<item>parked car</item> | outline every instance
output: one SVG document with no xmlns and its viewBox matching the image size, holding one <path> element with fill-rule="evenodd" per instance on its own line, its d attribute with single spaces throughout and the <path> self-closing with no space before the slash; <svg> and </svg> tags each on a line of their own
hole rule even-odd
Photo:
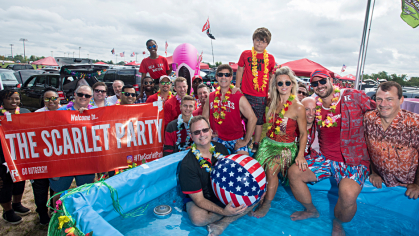
<svg viewBox="0 0 419 236">
<path fill-rule="evenodd" d="M 6 69 L 17 70 L 34 70 L 33 66 L 28 64 L 10 64 L 8 65 L 7 65 Z"/>
<path fill-rule="evenodd" d="M 108 69 L 108 65 L 67 65 L 62 67 L 60 73 L 46 73 L 29 77 L 25 83 L 21 86 L 21 97 L 22 107 L 26 108 L 32 111 L 44 107 L 43 97 L 43 93 L 46 88 L 51 87 L 57 89 L 59 97 L 61 98 L 61 104 L 66 104 L 74 98 L 74 91 L 78 86 L 86 84 L 91 86 L 98 81 L 96 72 Z"/>
<path fill-rule="evenodd" d="M 45 73 L 45 71 L 41 70 L 19 70 L 14 72 L 15 75 L 20 84 L 23 84 L 29 77 L 33 75 L 37 75 Z"/>
<path fill-rule="evenodd" d="M 133 85 L 136 91 L 139 92 L 139 89 L 141 85 L 141 74 L 137 68 L 130 67 L 124 66 L 124 67 L 117 68 L 119 67 L 114 67 L 114 69 L 108 69 L 104 75 L 99 77 L 98 80 L 104 82 L 108 87 L 108 96 L 110 96 L 114 95 L 114 91 L 113 90 L 112 85 L 115 80 L 120 80 L 124 82 L 124 84 L 129 84 Z"/>
<path fill-rule="evenodd" d="M 0 76 L 2 85 L 4 89 L 15 88 L 17 88 L 20 84 L 13 71 L 12 71 L 8 69 L 0 69 Z"/>
</svg>

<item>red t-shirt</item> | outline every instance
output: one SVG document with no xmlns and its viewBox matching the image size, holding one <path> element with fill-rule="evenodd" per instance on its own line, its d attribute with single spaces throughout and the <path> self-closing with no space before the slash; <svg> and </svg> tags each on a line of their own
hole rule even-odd
<svg viewBox="0 0 419 236">
<path fill-rule="evenodd" d="M 194 110 L 192 114 L 194 115 L 192 116 L 195 116 L 202 115 L 203 109 L 203 105 L 199 106 L 196 110 Z"/>
<path fill-rule="evenodd" d="M 213 108 L 216 91 L 210 93 L 209 97 L 210 107 L 210 116 L 209 114 L 210 121 L 210 125 L 213 130 L 216 131 L 219 137 L 220 138 L 225 141 L 229 141 L 239 139 L 243 137 L 245 133 L 244 132 L 240 110 L 239 102 L 243 94 L 239 92 L 231 95 L 226 106 L 227 110 L 224 111 L 226 115 L 221 125 L 217 123 L 214 118 L 213 113 L 217 111 L 219 114 L 221 111 L 221 105 L 222 101 L 220 99 L 218 106 L 218 111 Z"/>
<path fill-rule="evenodd" d="M 176 96 L 173 96 L 171 99 L 167 100 L 164 104 L 164 111 L 165 127 L 173 120 L 179 118 L 177 117 L 181 114 L 180 107 L 180 102 L 178 101 Z"/>
<path fill-rule="evenodd" d="M 341 103 L 340 99 L 337 105 L 335 111 L 332 116 L 337 116 L 338 118 L 336 121 L 338 126 L 334 127 L 318 127 L 319 140 L 320 150 L 327 160 L 328 159 L 334 161 L 340 162 L 344 162 L 344 158 L 341 151 L 341 136 L 340 138 L 341 130 Z M 330 110 L 330 109 L 325 110 L 322 106 L 321 113 L 323 121 L 326 117 Z"/>
<path fill-rule="evenodd" d="M 156 93 L 152 95 L 147 98 L 146 103 L 152 103 L 156 101 L 158 101 L 158 93 Z M 163 102 L 163 104 L 164 104 L 166 100 L 163 98 L 161 98 Z"/>
<path fill-rule="evenodd" d="M 269 72 L 268 77 L 268 82 L 266 86 L 262 92 L 261 88 L 259 91 L 255 90 L 253 82 L 254 77 L 252 73 L 252 50 L 245 50 L 241 55 L 238 64 L 239 67 L 244 67 L 243 75 L 241 85 L 241 91 L 245 94 L 254 96 L 259 97 L 267 97 L 269 88 L 269 81 L 270 75 L 273 70 L 275 66 L 275 60 L 272 55 L 268 53 L 268 57 L 269 61 L 268 68 Z M 260 88 L 263 84 L 263 80 L 265 64 L 264 65 L 263 53 L 258 53 L 257 56 L 258 83 Z"/>
<path fill-rule="evenodd" d="M 152 59 L 149 57 L 142 60 L 139 71 L 141 73 L 149 73 L 151 78 L 156 79 L 154 80 L 160 79 L 161 76 L 166 75 L 166 71 L 170 69 L 166 58 L 162 56 L 160 56 L 156 59 Z"/>
</svg>

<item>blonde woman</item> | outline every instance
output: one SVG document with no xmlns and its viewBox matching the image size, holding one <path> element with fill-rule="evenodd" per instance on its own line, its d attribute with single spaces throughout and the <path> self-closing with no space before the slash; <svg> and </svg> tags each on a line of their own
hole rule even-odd
<svg viewBox="0 0 419 236">
<path fill-rule="evenodd" d="M 307 167 L 307 163 L 304 157 L 304 152 L 307 141 L 307 137 L 305 108 L 297 99 L 298 84 L 294 72 L 287 66 L 277 69 L 274 76 L 270 81 L 270 95 L 271 101 L 269 105 L 269 109 L 266 115 L 266 120 L 269 124 L 267 135 L 262 141 L 256 154 L 256 158 L 260 164 L 265 166 L 267 181 L 267 190 L 265 198 L 258 208 L 252 215 L 257 218 L 264 217 L 270 209 L 271 203 L 276 193 L 278 186 L 278 173 L 281 173 L 281 178 L 283 182 L 288 183 L 286 178 L 288 168 L 295 162 L 304 172 Z M 299 149 L 295 143 L 297 128 L 299 132 Z"/>
</svg>

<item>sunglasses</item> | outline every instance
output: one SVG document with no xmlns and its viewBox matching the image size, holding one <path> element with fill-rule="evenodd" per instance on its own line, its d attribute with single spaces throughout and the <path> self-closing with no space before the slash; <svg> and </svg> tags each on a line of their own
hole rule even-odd
<svg viewBox="0 0 419 236">
<path fill-rule="evenodd" d="M 305 96 L 307 95 L 307 93 L 302 91 L 298 91 L 298 94 L 301 94 Z"/>
<path fill-rule="evenodd" d="M 201 133 L 209 133 L 207 132 L 211 129 L 209 128 L 203 128 L 205 129 L 193 131 L 192 134 L 196 135 L 200 135 L 201 131 L 203 132 Z"/>
<path fill-rule="evenodd" d="M 318 81 L 312 82 L 311 83 L 311 87 L 315 88 L 316 87 L 320 84 L 319 83 L 322 85 L 326 84 L 327 81 L 326 78 L 324 78 Z"/>
<path fill-rule="evenodd" d="M 231 77 L 231 73 L 217 73 L 218 78 L 219 77 L 223 77 L 223 76 L 227 77 Z"/>
<path fill-rule="evenodd" d="M 91 98 L 92 96 L 92 95 L 80 93 L 76 93 L 77 96 L 80 97 Z"/>
<path fill-rule="evenodd" d="M 122 94 L 123 94 L 127 97 L 131 96 L 132 97 L 136 97 L 136 93 L 132 93 L 122 92 Z"/>
<path fill-rule="evenodd" d="M 102 90 L 94 89 L 94 92 L 97 93 L 106 93 L 106 90 Z"/>
<path fill-rule="evenodd" d="M 58 98 L 59 97 L 52 97 L 48 98 L 44 98 L 44 102 L 56 101 Z"/>
<path fill-rule="evenodd" d="M 170 85 L 172 83 L 170 82 L 160 82 L 161 85 Z"/>
<path fill-rule="evenodd" d="M 280 87 L 282 87 L 284 84 L 282 81 L 281 81 L 276 84 Z M 287 87 L 291 86 L 291 82 L 290 81 L 286 81 L 285 84 L 287 86 Z"/>
<path fill-rule="evenodd" d="M 148 49 L 156 48 L 156 45 L 151 45 L 153 46 L 148 46 Z"/>
<path fill-rule="evenodd" d="M 155 82 L 144 82 L 144 85 L 151 85 Z"/>
</svg>

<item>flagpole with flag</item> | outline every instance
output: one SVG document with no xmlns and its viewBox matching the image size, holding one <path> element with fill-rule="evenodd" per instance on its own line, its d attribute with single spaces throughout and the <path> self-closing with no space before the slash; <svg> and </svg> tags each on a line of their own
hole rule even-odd
<svg viewBox="0 0 419 236">
<path fill-rule="evenodd" d="M 167 52 L 168 44 L 166 39 L 165 46 L 165 52 L 167 58 Z"/>
<path fill-rule="evenodd" d="M 206 30 L 207 35 L 211 40 L 211 47 L 212 49 L 213 63 L 215 67 L 215 62 L 214 58 L 213 47 L 212 40 L 215 40 L 215 37 L 211 34 L 210 29 L 209 16 L 208 18 L 202 29 L 202 33 L 203 32 Z"/>
</svg>

